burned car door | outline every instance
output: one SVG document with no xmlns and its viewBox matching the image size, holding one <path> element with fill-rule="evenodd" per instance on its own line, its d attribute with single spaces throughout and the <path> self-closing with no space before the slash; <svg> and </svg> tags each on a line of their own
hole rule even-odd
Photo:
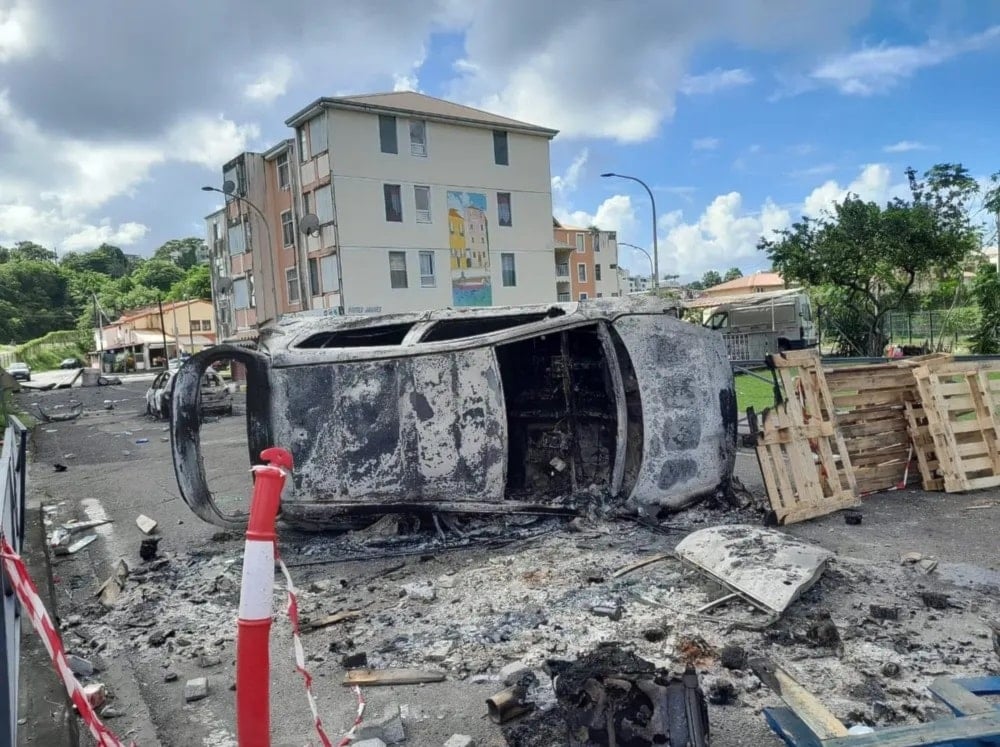
<svg viewBox="0 0 1000 747">
<path fill-rule="evenodd" d="M 728 488 L 735 459 L 737 411 L 732 373 L 722 335 L 698 326 L 666 318 L 661 314 L 627 314 L 616 317 L 612 325 L 631 362 L 641 401 L 641 411 L 629 410 L 630 427 L 639 416 L 642 422 L 642 460 L 629 499 L 632 506 L 655 514 L 658 509 L 680 508 L 711 492 Z"/>
<path fill-rule="evenodd" d="M 311 514 L 310 506 L 380 504 L 381 511 L 394 504 L 426 504 L 445 501 L 501 501 L 504 493 L 506 428 L 497 363 L 492 347 L 451 352 L 317 366 L 292 366 L 273 370 L 273 417 L 277 431 L 290 434 L 289 446 L 295 458 L 294 496 L 285 502 L 287 511 Z"/>
</svg>

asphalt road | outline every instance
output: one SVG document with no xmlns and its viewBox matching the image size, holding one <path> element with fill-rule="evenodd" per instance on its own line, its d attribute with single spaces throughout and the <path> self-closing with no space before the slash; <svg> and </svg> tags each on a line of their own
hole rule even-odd
<svg viewBox="0 0 1000 747">
<path fill-rule="evenodd" d="M 197 519 L 179 497 L 173 473 L 166 424 L 143 416 L 145 380 L 129 380 L 122 386 L 20 394 L 21 407 L 68 405 L 71 399 L 84 403 L 85 415 L 76 421 L 38 426 L 29 476 L 29 504 L 57 506 L 56 521 L 109 518 L 113 523 L 97 529 L 98 540 L 78 554 L 52 561 L 59 615 L 64 621 L 76 614 L 83 620 L 66 632 L 69 647 L 104 649 L 91 655 L 104 669 L 99 675 L 113 693 L 113 706 L 123 714 L 108 724 L 140 745 L 235 747 L 234 653 L 235 623 L 242 542 Z M 524 562 L 517 550 L 471 550 L 442 556 L 343 562 L 293 568 L 294 578 L 309 600 L 331 612 L 349 605 L 364 611 L 350 641 L 335 627 L 305 637 L 306 654 L 316 679 L 320 711 L 331 734 L 341 734 L 354 717 L 354 698 L 341 685 L 340 653 L 345 646 L 373 651 L 393 637 L 412 637 L 441 607 L 408 607 L 397 591 L 406 581 L 475 571 L 515 579 L 544 567 L 557 574 L 570 545 L 584 562 L 613 568 L 622 561 L 673 546 L 660 535 L 614 525 L 585 535 L 559 535 L 531 546 L 543 554 Z M 900 553 L 915 550 L 942 559 L 942 584 L 991 585 L 1000 569 L 995 540 L 1000 509 L 968 509 L 997 500 L 997 491 L 959 497 L 909 491 L 885 494 L 865 504 L 863 525 L 847 527 L 838 515 L 789 527 L 791 533 L 817 542 L 856 562 L 898 571 Z M 409 745 L 434 747 L 455 733 L 473 734 L 479 747 L 499 747 L 505 743 L 496 727 L 485 718 L 484 700 L 500 688 L 494 674 L 506 660 L 499 645 L 491 663 L 486 649 L 488 676 L 458 678 L 419 687 L 366 688 L 370 720 L 374 720 L 393 702 L 404 706 Z M 287 624 L 279 611 L 272 638 L 272 743 L 277 747 L 316 743 L 300 678 L 292 666 Z M 202 429 L 208 480 L 220 503 L 246 503 L 251 485 L 239 398 L 236 416 L 209 421 Z M 142 537 L 134 522 L 140 512 L 159 522 L 160 554 L 172 575 L 136 577 L 129 582 L 129 607 L 107 614 L 94 603 L 93 594 L 121 557 L 135 570 L 144 568 L 137 554 Z M 777 745 L 758 710 L 760 703 L 778 703 L 757 692 L 741 707 L 711 707 L 713 744 L 722 747 Z M 456 622 L 471 620 L 484 605 L 515 615 L 524 614 L 532 597 L 500 586 L 484 586 L 470 595 L 452 595 L 447 612 Z M 281 543 L 291 557 L 301 547 L 318 554 L 344 543 L 342 538 L 283 533 Z M 751 491 L 762 490 L 754 457 L 741 451 L 736 471 Z M 607 640 L 623 630 L 600 618 L 590 617 L 583 623 L 586 639 Z M 181 691 L 187 678 L 209 677 L 209 697 L 186 704 Z M 165 644 L 149 647 L 150 625 L 171 635 Z M 714 521 L 711 511 L 700 508 L 677 520 Z M 856 606 L 864 606 L 868 589 L 844 589 Z M 219 661 L 201 667 L 206 651 Z M 569 639 L 569 650 L 584 642 Z M 541 564 L 522 569 L 522 562 Z"/>
</svg>

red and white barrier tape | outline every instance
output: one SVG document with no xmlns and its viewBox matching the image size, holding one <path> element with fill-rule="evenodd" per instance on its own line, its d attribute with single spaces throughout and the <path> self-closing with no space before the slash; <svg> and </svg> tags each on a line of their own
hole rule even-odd
<svg viewBox="0 0 1000 747">
<path fill-rule="evenodd" d="M 305 664 L 304 650 L 301 642 L 297 596 L 298 591 L 293 582 L 287 568 L 275 547 L 275 558 L 285 578 L 287 589 L 287 605 L 286 610 L 291 624 L 293 641 L 294 658 L 297 671 L 303 676 L 307 698 L 317 732 L 323 747 L 333 747 L 332 743 L 325 732 L 318 711 L 317 703 L 312 691 L 312 678 Z M 356 685 L 352 688 L 358 704 L 355 721 L 350 729 L 338 743 L 336 747 L 345 747 L 350 744 L 362 722 L 366 704 L 360 687 Z"/>
<path fill-rule="evenodd" d="M 99 747 L 127 747 L 101 721 L 69 666 L 59 633 L 48 614 L 22 559 L 0 534 L 0 560 L 12 587 L 34 628 L 41 638 L 60 678 L 77 710 Z M 312 677 L 305 665 L 304 651 L 301 641 L 296 588 L 286 567 L 275 549 L 276 558 L 287 584 L 287 613 L 291 622 L 295 664 L 305 683 L 307 697 L 317 733 L 324 747 L 334 747 L 324 730 L 312 690 Z M 360 687 L 354 686 L 353 691 L 357 700 L 356 718 L 351 728 L 338 743 L 336 747 L 345 747 L 350 744 L 363 720 L 366 704 Z M 135 747 L 135 742 L 129 742 L 130 747 Z"/>
<path fill-rule="evenodd" d="M 125 747 L 125 743 L 120 740 L 102 723 L 69 666 L 59 633 L 48 614 L 22 559 L 0 534 L 0 561 L 23 608 L 46 648 L 57 672 L 79 714 L 100 747 Z"/>
</svg>

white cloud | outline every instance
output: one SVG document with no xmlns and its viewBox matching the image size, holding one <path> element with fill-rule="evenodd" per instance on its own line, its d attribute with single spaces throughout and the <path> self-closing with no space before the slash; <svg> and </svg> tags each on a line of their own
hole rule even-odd
<svg viewBox="0 0 1000 747">
<path fill-rule="evenodd" d="M 31 0 L 14 0 L 14 2 L 6 7 L 0 7 L 0 64 L 17 58 L 29 55 L 39 44 L 39 36 L 37 28 L 38 22 L 31 4 Z"/>
<path fill-rule="evenodd" d="M 901 153 L 915 151 L 926 150 L 930 147 L 918 141 L 902 140 L 883 147 L 883 151 L 887 153 Z"/>
<path fill-rule="evenodd" d="M 959 55 L 981 50 L 1000 40 L 1000 24 L 977 34 L 953 41 L 930 40 L 921 45 L 881 45 L 833 57 L 811 71 L 811 78 L 820 83 L 831 85 L 844 94 L 867 96 L 887 91 L 923 69 L 941 64 Z"/>
<path fill-rule="evenodd" d="M 556 208 L 556 218 L 567 225 L 587 227 L 593 224 L 603 230 L 617 231 L 621 233 L 633 231 L 636 225 L 636 213 L 630 197 L 626 195 L 613 195 L 602 202 L 594 214 L 579 210 L 570 212 Z"/>
<path fill-rule="evenodd" d="M 697 151 L 708 151 L 717 149 L 720 145 L 722 141 L 718 138 L 712 137 L 702 137 L 704 138 L 699 138 L 692 141 L 692 148 Z"/>
<path fill-rule="evenodd" d="M 270 103 L 286 92 L 288 85 L 292 78 L 294 70 L 291 60 L 283 56 L 279 56 L 272 59 L 267 69 L 255 80 L 245 86 L 243 94 L 248 99 L 265 103 Z"/>
<path fill-rule="evenodd" d="M 393 77 L 393 92 L 411 91 L 420 92 L 418 76 L 412 72 L 408 74 L 395 74 Z"/>
<path fill-rule="evenodd" d="M 721 70 L 687 77 L 690 61 L 696 50 L 705 44 L 730 43 L 749 50 L 816 50 L 817 46 L 835 43 L 868 12 L 867 0 L 816 0 L 807 4 L 790 0 L 713 0 L 707 5 L 675 2 L 647 3 L 580 3 L 576 0 L 487 0 L 477 3 L 450 2 L 453 23 L 465 29 L 465 58 L 456 68 L 460 76 L 446 95 L 498 113 L 560 130 L 565 138 L 607 138 L 626 143 L 641 142 L 656 136 L 661 124 L 674 116 L 676 96 L 682 89 L 695 94 L 748 83 L 749 74 L 742 70 Z M 610 54 L 607 40 L 628 39 Z M 602 47 L 582 40 L 604 40 Z"/>
<path fill-rule="evenodd" d="M 563 175 L 554 175 L 551 179 L 551 186 L 554 193 L 561 194 L 565 194 L 576 190 L 581 174 L 589 158 L 589 150 L 585 147 L 575 156 Z"/>
<path fill-rule="evenodd" d="M 831 210 L 835 203 L 839 203 L 850 194 L 856 195 L 864 200 L 883 204 L 897 196 L 904 196 L 908 191 L 905 183 L 892 184 L 892 171 L 884 164 L 876 163 L 863 166 L 860 173 L 854 180 L 844 187 L 834 180 L 830 180 L 815 189 L 805 198 L 801 212 L 808 217 L 819 217 Z"/>
<path fill-rule="evenodd" d="M 21 240 L 34 240 L 63 250 L 85 248 L 105 241 L 122 245 L 134 244 L 145 236 L 148 229 L 138 222 L 126 220 L 117 225 L 105 218 L 94 220 L 92 214 L 112 199 L 133 193 L 136 187 L 147 180 L 154 166 L 176 161 L 198 164 L 217 171 L 223 162 L 245 149 L 258 133 L 256 126 L 237 124 L 222 117 L 192 117 L 174 126 L 158 138 L 142 141 L 91 141 L 45 133 L 13 109 L 4 93 L 0 90 L 0 140 L 10 148 L 10 167 L 0 174 L 0 243 Z"/>
<path fill-rule="evenodd" d="M 717 68 L 711 72 L 695 75 L 687 75 L 681 80 L 678 89 L 681 93 L 688 95 L 709 94 L 736 87 L 748 85 L 754 82 L 754 77 L 747 71 L 741 68 L 729 69 Z"/>
</svg>

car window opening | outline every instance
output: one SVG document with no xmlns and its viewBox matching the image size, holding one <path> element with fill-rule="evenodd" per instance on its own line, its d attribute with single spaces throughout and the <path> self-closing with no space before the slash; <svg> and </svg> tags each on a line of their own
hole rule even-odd
<svg viewBox="0 0 1000 747">
<path fill-rule="evenodd" d="M 557 498 L 594 485 L 600 488 L 610 486 L 615 453 L 617 433 L 616 399 L 608 359 L 595 324 L 496 347 L 508 423 L 508 472 L 507 499 Z"/>
<path fill-rule="evenodd" d="M 397 346 L 401 344 L 412 327 L 414 323 L 401 323 L 372 327 L 368 327 L 336 330 L 314 334 L 297 344 L 297 348 L 313 349 L 326 348 L 350 348 L 384 346 Z"/>
<path fill-rule="evenodd" d="M 548 311 L 540 313 L 458 319 L 447 319 L 436 322 L 426 334 L 422 337 L 421 342 L 436 342 L 459 339 L 491 333 L 541 321 L 547 318 L 564 315 L 564 310 L 554 307 Z"/>
</svg>

